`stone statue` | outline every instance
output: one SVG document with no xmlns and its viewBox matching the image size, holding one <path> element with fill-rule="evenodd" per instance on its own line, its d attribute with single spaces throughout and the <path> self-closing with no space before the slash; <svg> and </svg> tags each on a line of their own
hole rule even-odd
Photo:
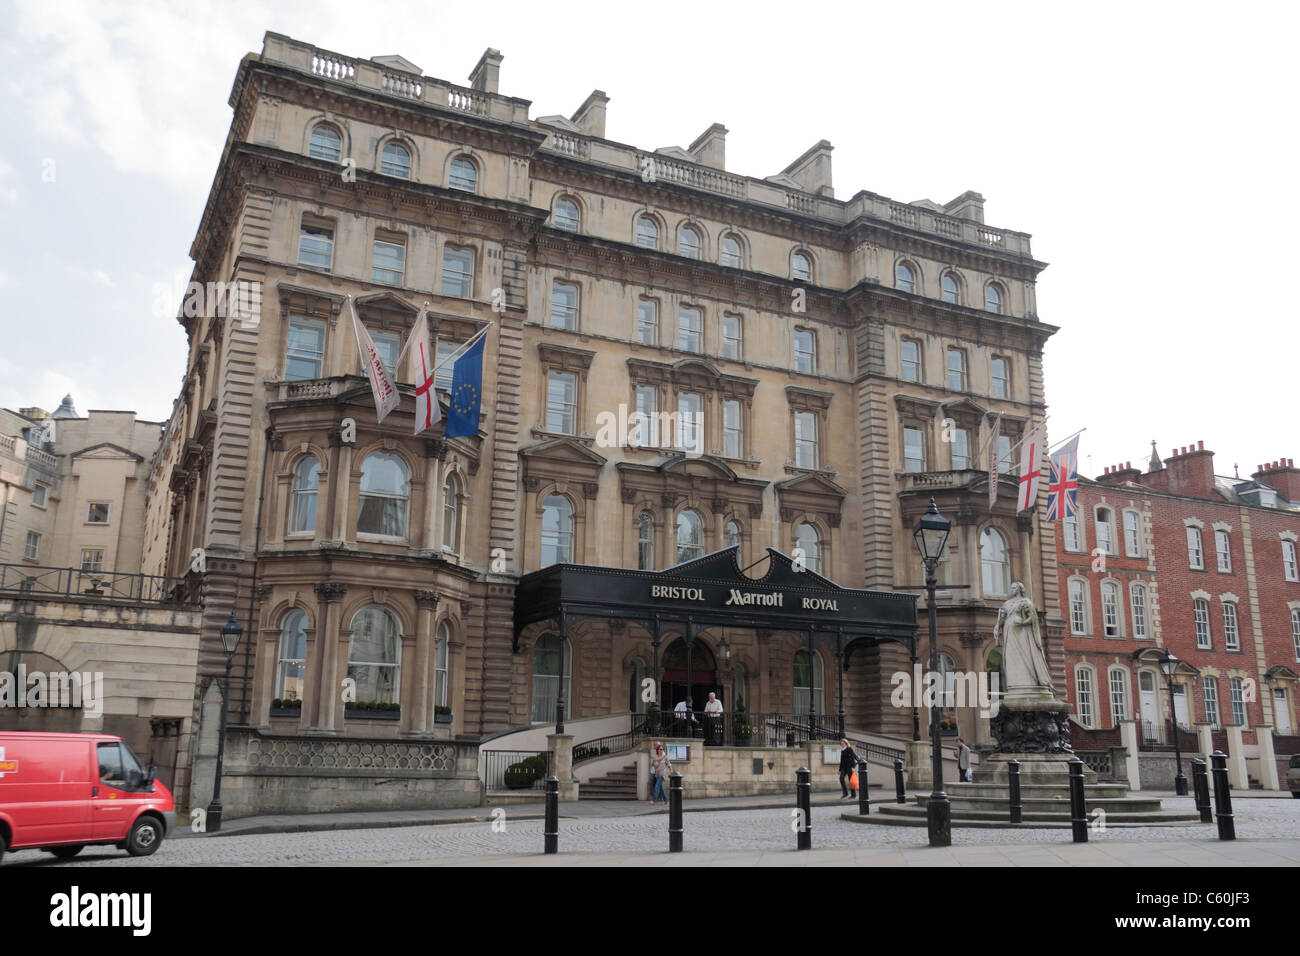
<svg viewBox="0 0 1300 956">
<path fill-rule="evenodd" d="M 996 640 L 1004 646 L 1004 667 L 1006 678 L 1006 692 L 1009 699 L 1032 697 L 1051 699 L 1055 692 L 1046 659 L 1037 611 L 1032 601 L 1026 597 L 1023 582 L 1013 582 L 1010 590 L 1011 596 L 999 609 L 996 627 Z"/>
</svg>

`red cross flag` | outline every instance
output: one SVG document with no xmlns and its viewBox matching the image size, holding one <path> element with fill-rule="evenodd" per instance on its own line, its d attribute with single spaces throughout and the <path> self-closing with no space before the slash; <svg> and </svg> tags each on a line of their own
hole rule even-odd
<svg viewBox="0 0 1300 956">
<path fill-rule="evenodd" d="M 1018 484 L 1019 486 L 1017 512 L 1032 509 L 1035 505 L 1040 477 L 1042 455 L 1044 436 L 1042 426 L 1036 426 L 1022 444 Z"/>
<path fill-rule="evenodd" d="M 434 354 L 431 350 L 426 308 L 422 307 L 408 343 L 408 353 L 410 357 L 410 381 L 417 383 L 414 434 L 418 434 L 442 420 L 440 406 L 435 389 L 436 368 Z"/>
<path fill-rule="evenodd" d="M 376 407 L 377 421 L 381 422 L 400 402 L 400 395 L 392 376 L 385 367 L 369 333 L 359 319 L 351 296 L 349 294 L 347 302 L 352 318 L 362 365 L 370 384 Z"/>
</svg>

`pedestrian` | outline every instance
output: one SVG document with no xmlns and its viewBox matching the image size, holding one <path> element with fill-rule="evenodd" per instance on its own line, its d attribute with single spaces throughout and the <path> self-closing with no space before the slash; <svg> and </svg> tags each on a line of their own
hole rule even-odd
<svg viewBox="0 0 1300 956">
<path fill-rule="evenodd" d="M 962 738 L 957 738 L 957 763 L 959 780 L 963 782 L 970 782 L 971 752 Z"/>
<path fill-rule="evenodd" d="M 842 791 L 842 799 L 848 799 L 852 796 L 856 796 L 858 792 L 857 782 L 854 778 L 859 759 L 847 739 L 841 739 L 840 743 L 841 747 L 839 774 L 839 779 Z"/>
<path fill-rule="evenodd" d="M 721 730 L 723 710 L 723 705 L 717 700 L 714 692 L 710 692 L 705 707 L 707 734 L 707 743 L 718 746 L 721 742 Z"/>
<path fill-rule="evenodd" d="M 666 783 L 668 776 L 672 771 L 672 766 L 666 755 L 662 743 L 655 742 L 654 758 L 651 771 L 654 782 L 654 788 L 650 805 L 654 805 L 658 803 L 660 796 L 665 804 L 669 803 L 666 792 Z"/>
</svg>

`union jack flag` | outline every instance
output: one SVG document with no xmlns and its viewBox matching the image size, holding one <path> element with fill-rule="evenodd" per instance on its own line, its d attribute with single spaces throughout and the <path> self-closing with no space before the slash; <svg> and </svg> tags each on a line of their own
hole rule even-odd
<svg viewBox="0 0 1300 956">
<path fill-rule="evenodd" d="M 1050 461 L 1050 476 L 1047 503 L 1047 520 L 1053 521 L 1071 517 L 1078 511 L 1077 498 L 1078 479 L 1077 468 L 1077 453 L 1078 437 L 1076 436 L 1059 451 L 1052 455 Z"/>
</svg>

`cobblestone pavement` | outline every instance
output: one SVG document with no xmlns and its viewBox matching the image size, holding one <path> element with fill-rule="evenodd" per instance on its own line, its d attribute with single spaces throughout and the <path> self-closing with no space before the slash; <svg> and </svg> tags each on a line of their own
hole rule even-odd
<svg viewBox="0 0 1300 956">
<path fill-rule="evenodd" d="M 816 808 L 813 814 L 813 842 L 817 851 L 836 851 L 825 862 L 908 863 L 912 848 L 922 855 L 913 862 L 969 862 L 986 865 L 1020 861 L 1031 864 L 1077 862 L 1085 864 L 1148 863 L 1158 853 L 1161 865 L 1300 865 L 1300 800 L 1251 800 L 1236 804 L 1237 844 L 1218 842 L 1214 824 L 1173 827 L 1114 828 L 1089 834 L 1089 844 L 1072 847 L 1068 829 L 953 829 L 953 851 L 930 851 L 924 828 L 868 825 L 842 820 L 836 810 Z M 48 854 L 26 851 L 6 856 L 4 866 L 107 866 L 381 864 L 542 862 L 542 823 L 538 820 L 512 821 L 507 807 L 503 832 L 495 832 L 491 823 L 235 836 L 214 836 L 166 841 L 154 857 L 132 858 L 112 848 L 90 847 L 74 861 L 59 863 Z M 781 853 L 795 849 L 790 808 L 685 814 L 685 855 L 667 855 L 667 814 L 560 820 L 560 857 L 545 858 L 551 863 L 691 862 L 755 863 L 782 862 Z M 1167 798 L 1167 808 L 1191 807 L 1191 798 Z M 947 853 L 942 859 L 922 854 Z"/>
</svg>

